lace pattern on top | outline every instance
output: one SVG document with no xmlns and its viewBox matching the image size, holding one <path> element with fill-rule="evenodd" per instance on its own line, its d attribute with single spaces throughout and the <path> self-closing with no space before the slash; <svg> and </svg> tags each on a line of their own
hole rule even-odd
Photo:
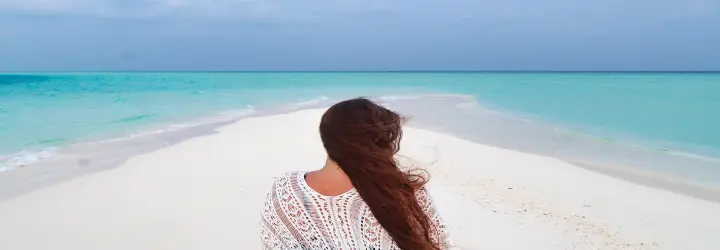
<svg viewBox="0 0 720 250">
<path fill-rule="evenodd" d="M 311 189 L 306 183 L 304 178 L 305 172 L 295 172 L 286 174 L 276 179 L 267 195 L 263 209 L 260 224 L 263 249 L 300 250 L 300 249 L 327 250 L 398 249 L 389 234 L 384 230 L 355 189 L 337 196 L 324 196 Z M 452 242 L 448 234 L 446 226 L 436 210 L 431 198 L 424 188 L 416 193 L 417 199 L 430 219 L 434 230 L 439 233 L 433 233 L 434 239 L 442 244 L 444 248 L 449 248 Z"/>
</svg>

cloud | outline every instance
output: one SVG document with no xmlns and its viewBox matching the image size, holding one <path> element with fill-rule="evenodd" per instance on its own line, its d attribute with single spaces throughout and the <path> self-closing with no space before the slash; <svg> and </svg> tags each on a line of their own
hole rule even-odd
<svg viewBox="0 0 720 250">
<path fill-rule="evenodd" d="M 80 9 L 89 7 L 96 8 L 91 1 L 79 0 L 0 0 L 0 9 L 12 11 L 42 13 L 69 13 Z"/>
<path fill-rule="evenodd" d="M 450 19 L 455 18 L 485 20 L 489 19 L 538 20 L 561 18 L 590 19 L 612 19 L 623 18 L 634 20 L 644 17 L 657 18 L 700 18 L 717 16 L 720 4 L 717 0 L 638 0 L 634 1 L 610 0 L 599 2 L 592 0 L 548 0 L 541 3 L 527 0 L 449 0 L 445 1 L 429 0 L 245 0 L 0 0 L 0 11 L 8 12 L 53 15 L 76 15 L 103 18 L 144 18 L 167 17 L 189 17 L 231 19 L 260 19 L 309 20 L 327 17 L 345 17 L 354 15 L 379 13 L 392 14 L 405 18 L 432 20 L 433 18 Z"/>
<path fill-rule="evenodd" d="M 0 10 L 8 12 L 53 15 L 77 15 L 106 18 L 135 18 L 171 16 L 194 17 L 243 17 L 262 16 L 273 12 L 272 1 L 250 0 L 214 0 L 210 1 L 200 0 L 0 0 Z"/>
<path fill-rule="evenodd" d="M 310 1 L 294 0 L 0 0 L 0 13 L 4 13 L 75 16 L 99 18 L 127 19 L 177 17 L 186 18 L 250 20 L 264 19 L 277 21 L 281 20 L 302 21 L 318 20 L 327 17 L 343 17 L 347 14 L 359 14 L 394 11 L 413 6 L 413 2 L 406 0 L 397 0 L 393 2 L 386 0 L 314 0 Z M 414 4 L 418 6 L 427 5 L 430 1 L 420 0 L 426 4 Z M 469 0 L 462 0 L 459 2 L 466 2 Z M 450 3 L 447 7 L 453 7 Z"/>
</svg>

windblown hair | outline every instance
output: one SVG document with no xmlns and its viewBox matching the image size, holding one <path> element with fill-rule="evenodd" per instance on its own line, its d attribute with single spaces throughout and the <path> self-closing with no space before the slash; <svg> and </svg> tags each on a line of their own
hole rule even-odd
<svg viewBox="0 0 720 250">
<path fill-rule="evenodd" d="M 320 125 L 320 135 L 329 158 L 337 163 L 348 176 L 357 191 L 379 223 L 389 234 L 400 249 L 407 250 L 440 250 L 439 243 L 432 240 L 431 222 L 416 198 L 415 192 L 427 183 L 425 172 L 401 171 L 394 157 L 399 150 L 404 117 L 365 98 L 355 98 L 335 104 L 323 115 Z"/>
</svg>

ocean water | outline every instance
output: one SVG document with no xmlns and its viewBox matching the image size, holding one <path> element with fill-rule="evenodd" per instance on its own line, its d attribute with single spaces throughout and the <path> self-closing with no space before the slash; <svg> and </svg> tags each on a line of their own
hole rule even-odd
<svg viewBox="0 0 720 250">
<path fill-rule="evenodd" d="M 626 165 L 644 170 L 660 172 L 686 180 L 720 185 L 720 74 L 710 73 L 486 73 L 478 72 L 376 73 L 320 72 L 192 73 L 165 72 L 155 73 L 129 73 L 117 72 L 0 74 L 0 171 L 8 171 L 61 157 L 67 148 L 77 147 L 87 150 L 141 137 L 149 137 L 209 124 L 237 120 L 268 109 L 290 110 L 329 104 L 334 101 L 356 96 L 374 96 L 406 110 L 413 116 L 424 117 L 425 125 L 442 130 L 455 126 L 454 130 L 476 135 L 480 141 L 521 150 L 544 153 L 568 159 L 597 164 Z"/>
</svg>

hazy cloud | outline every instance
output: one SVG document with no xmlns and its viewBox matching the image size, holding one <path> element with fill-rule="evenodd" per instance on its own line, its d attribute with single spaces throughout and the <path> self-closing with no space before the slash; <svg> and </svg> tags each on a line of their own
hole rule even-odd
<svg viewBox="0 0 720 250">
<path fill-rule="evenodd" d="M 214 17 L 238 17 L 261 16 L 273 11 L 271 1 L 251 0 L 214 0 L 210 1 L 198 0 L 0 0 L 0 10 L 21 13 L 71 15 L 114 18 L 132 18 L 175 16 Z"/>
<path fill-rule="evenodd" d="M 183 16 L 211 18 L 230 18 L 297 17 L 312 18 L 319 15 L 341 15 L 345 13 L 369 13 L 380 12 L 419 16 L 427 18 L 440 17 L 448 17 L 483 19 L 526 19 L 563 17 L 592 18 L 598 16 L 605 18 L 614 17 L 622 18 L 627 17 L 697 18 L 717 15 L 720 10 L 720 1 L 714 0 L 639 0 L 631 1 L 609 0 L 605 1 L 587 0 L 550 0 L 546 1 L 514 0 L 449 0 L 445 1 L 429 0 L 314 0 L 310 1 L 294 0 L 0 0 L 0 10 L 22 13 L 57 14 L 71 14 L 98 17 L 122 18 Z"/>
</svg>

